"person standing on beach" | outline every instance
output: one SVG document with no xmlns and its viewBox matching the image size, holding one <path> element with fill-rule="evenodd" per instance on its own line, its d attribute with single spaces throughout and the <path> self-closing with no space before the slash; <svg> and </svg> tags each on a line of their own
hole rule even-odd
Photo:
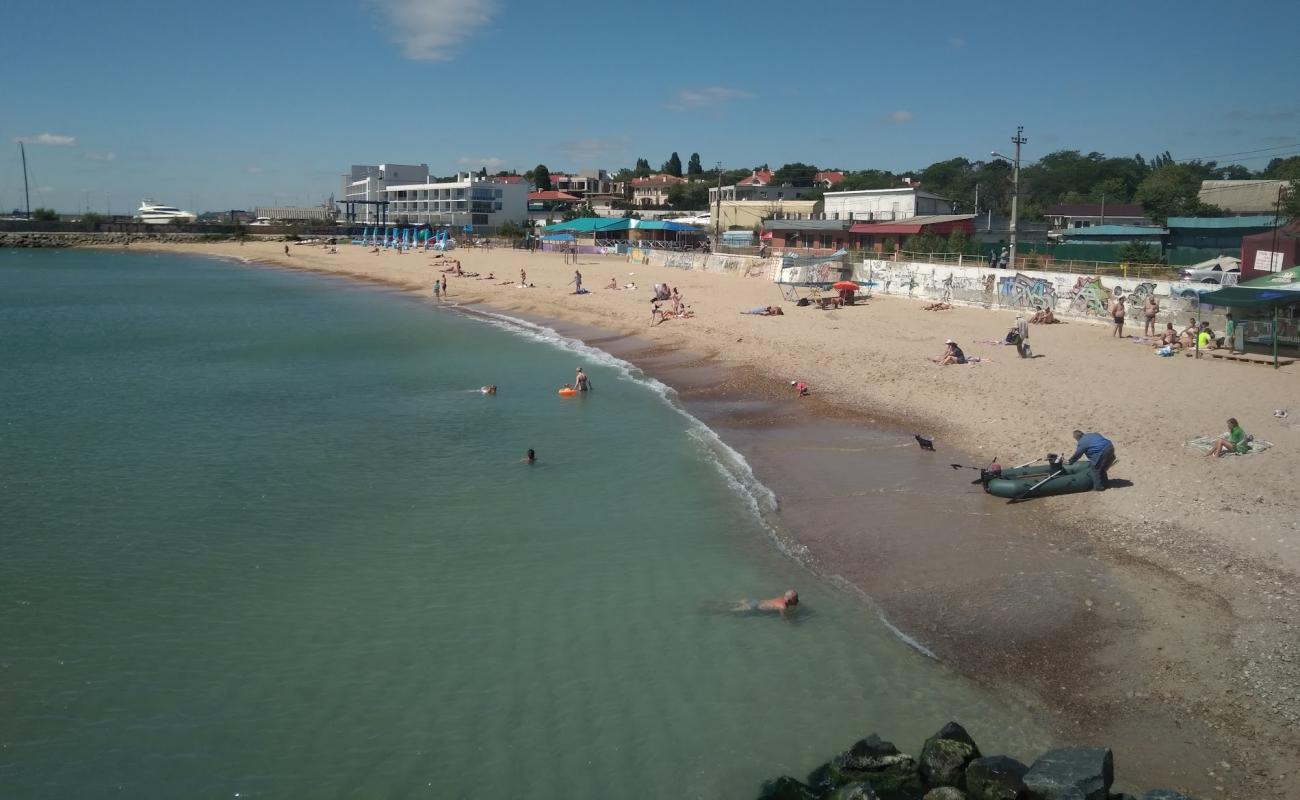
<svg viewBox="0 0 1300 800">
<path fill-rule="evenodd" d="M 1156 317 L 1160 309 L 1158 302 L 1154 295 L 1149 295 L 1144 303 L 1143 312 L 1145 321 L 1144 336 L 1156 336 Z"/>
<path fill-rule="evenodd" d="M 433 286 L 433 290 L 436 300 L 441 300 L 441 283 L 440 279 L 436 278 Z"/>
<path fill-rule="evenodd" d="M 1086 433 L 1076 429 L 1072 432 L 1077 444 L 1076 452 L 1068 459 L 1067 464 L 1075 464 L 1082 456 L 1087 455 L 1089 463 L 1089 473 L 1093 486 L 1093 491 L 1103 491 L 1107 488 L 1109 467 L 1114 463 L 1116 457 L 1113 443 L 1099 433 L 1093 432 Z"/>
<path fill-rule="evenodd" d="M 1125 316 L 1125 304 L 1123 295 L 1117 292 L 1109 307 L 1109 312 L 1111 315 L 1114 323 L 1113 336 L 1119 338 L 1123 338 L 1123 328 Z"/>
<path fill-rule="evenodd" d="M 1224 343 L 1230 354 L 1235 352 L 1235 337 L 1236 323 L 1230 312 L 1225 315 L 1226 321 Z"/>
<path fill-rule="evenodd" d="M 286 257 L 290 256 L 290 250 L 288 245 L 286 244 L 284 247 L 284 253 Z"/>
<path fill-rule="evenodd" d="M 527 284 L 526 275 L 526 271 L 521 268 L 520 273 L 520 285 L 526 286 Z"/>
<path fill-rule="evenodd" d="M 581 271 L 575 270 L 575 277 L 572 282 L 575 286 L 575 294 L 582 294 L 582 276 Z"/>
</svg>

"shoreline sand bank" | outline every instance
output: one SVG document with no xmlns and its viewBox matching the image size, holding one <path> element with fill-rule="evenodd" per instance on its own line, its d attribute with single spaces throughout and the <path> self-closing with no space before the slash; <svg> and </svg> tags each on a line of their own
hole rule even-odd
<svg viewBox="0 0 1300 800">
<path fill-rule="evenodd" d="M 572 271 L 558 255 L 470 250 L 452 253 L 468 271 L 495 272 L 502 283 L 526 269 L 535 289 L 452 277 L 451 299 L 569 326 L 588 326 L 588 341 L 656 374 L 655 357 L 689 409 L 749 458 L 760 478 L 782 496 L 782 515 L 797 540 L 836 574 L 873 597 L 898 624 L 959 670 L 1011 692 L 1026 687 L 1050 710 L 1064 738 L 1100 740 L 1144 764 L 1140 784 L 1179 784 L 1202 794 L 1282 791 L 1276 775 L 1294 772 L 1296 754 L 1282 734 L 1296 712 L 1293 615 L 1298 561 L 1293 493 L 1286 484 L 1295 464 L 1295 429 L 1262 430 L 1262 413 L 1237 410 L 1243 384 L 1251 406 L 1282 407 L 1298 386 L 1294 374 L 1237 365 L 1154 359 L 1148 348 L 1109 339 L 1104 327 L 1076 324 L 1034 330 L 1030 341 L 1046 358 L 1022 363 L 1006 348 L 967 346 L 992 362 L 944 369 L 926 362 L 944 339 L 996 339 L 1010 323 L 1010 314 L 973 309 L 921 313 L 918 302 L 891 297 L 832 312 L 792 308 L 782 318 L 742 317 L 738 310 L 782 301 L 766 281 L 629 264 L 620 258 L 580 257 L 588 287 L 636 281 L 640 290 L 567 294 Z M 880 460 L 880 442 L 863 441 L 848 458 L 826 455 L 874 424 L 892 425 L 895 443 L 917 425 L 938 438 L 940 471 L 964 449 L 986 461 L 994 444 L 1006 463 L 1065 448 L 1073 425 L 1098 428 L 1117 441 L 1122 461 L 1114 473 L 1134 485 L 1097 496 L 1062 497 L 1017 508 L 1013 532 L 992 524 L 976 548 L 951 541 L 971 526 L 947 517 L 950 505 L 989 503 L 957 474 L 922 476 L 938 489 L 913 498 L 942 521 L 916 543 L 915 530 L 893 530 L 888 519 L 856 532 L 818 512 L 821 505 L 852 504 L 854 487 L 833 483 Z M 364 279 L 427 293 L 439 263 L 423 255 L 294 248 L 286 259 L 280 243 L 206 244 L 156 248 L 231 257 Z M 1261 456 L 1213 461 L 1181 452 L 1180 441 L 1216 429 L 1215 419 L 1231 414 L 1279 446 Z M 649 326 L 649 286 L 656 281 L 680 286 L 697 318 Z M 1169 775 L 1217 750 L 1234 767 L 1218 775 Z M 798 407 L 787 394 L 788 377 L 810 381 L 815 396 Z M 695 386 L 673 360 L 679 352 L 708 369 Z M 785 444 L 751 434 L 765 429 L 802 432 Z M 825 420 L 823 438 L 809 437 L 808 420 Z M 617 353 L 619 338 L 636 343 Z"/>
</svg>

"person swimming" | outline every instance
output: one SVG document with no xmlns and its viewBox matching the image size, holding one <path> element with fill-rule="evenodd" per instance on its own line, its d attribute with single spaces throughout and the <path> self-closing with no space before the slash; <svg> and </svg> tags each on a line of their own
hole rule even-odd
<svg viewBox="0 0 1300 800">
<path fill-rule="evenodd" d="M 773 611 L 783 614 L 793 610 L 799 603 L 798 593 L 792 589 L 785 591 L 781 596 L 764 600 L 742 600 L 733 610 L 740 612 L 750 612 Z"/>
<path fill-rule="evenodd" d="M 578 367 L 576 371 L 575 382 L 575 388 L 579 391 L 587 391 L 592 388 L 591 383 L 588 377 L 581 367 Z"/>
<path fill-rule="evenodd" d="M 485 395 L 495 395 L 497 392 L 497 385 L 489 385 L 481 387 L 480 391 Z"/>
<path fill-rule="evenodd" d="M 536 463 L 536 455 L 534 449 L 531 448 L 527 450 L 526 456 L 522 459 L 522 463 L 530 464 L 531 465 Z"/>
</svg>

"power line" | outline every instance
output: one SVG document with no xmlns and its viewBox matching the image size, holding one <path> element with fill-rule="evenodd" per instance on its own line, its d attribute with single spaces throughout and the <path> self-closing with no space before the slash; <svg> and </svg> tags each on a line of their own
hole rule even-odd
<svg viewBox="0 0 1300 800">
<path fill-rule="evenodd" d="M 1198 161 L 1258 153 L 1262 153 L 1274 150 L 1278 150 L 1296 147 L 1300 147 L 1300 141 L 1295 141 L 1289 143 L 1270 147 L 1251 150 L 1216 154 L 1178 159 L 1174 159 L 1174 161 L 1183 163 L 1193 161 Z"/>
</svg>

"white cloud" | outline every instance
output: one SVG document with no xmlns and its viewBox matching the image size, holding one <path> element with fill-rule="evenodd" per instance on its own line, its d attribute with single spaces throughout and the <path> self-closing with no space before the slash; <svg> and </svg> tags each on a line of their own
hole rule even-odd
<svg viewBox="0 0 1300 800">
<path fill-rule="evenodd" d="M 475 31 L 488 23 L 497 12 L 498 0 L 370 0 L 386 17 L 385 31 L 400 45 L 405 58 L 418 61 L 450 61 L 454 50 Z"/>
<path fill-rule="evenodd" d="M 47 132 L 32 136 L 15 137 L 15 143 L 21 142 L 27 144 L 64 147 L 76 146 L 77 142 L 76 137 L 63 135 L 53 134 Z"/>
<path fill-rule="evenodd" d="M 885 116 L 884 121 L 890 124 L 906 124 L 913 121 L 913 113 L 906 110 L 897 110 Z"/>
<path fill-rule="evenodd" d="M 669 110 L 683 112 L 690 110 L 721 105 L 738 100 L 750 99 L 755 96 L 747 91 L 733 88 L 717 86 L 681 89 L 676 94 L 674 100 L 666 106 Z"/>
<path fill-rule="evenodd" d="M 505 160 L 494 157 L 460 157 L 457 163 L 463 166 L 485 167 L 490 171 L 498 171 L 505 167 Z"/>
<path fill-rule="evenodd" d="M 96 161 L 110 162 L 115 160 L 117 157 L 116 153 L 110 151 L 108 152 L 88 152 L 85 157 L 89 160 Z"/>
</svg>

